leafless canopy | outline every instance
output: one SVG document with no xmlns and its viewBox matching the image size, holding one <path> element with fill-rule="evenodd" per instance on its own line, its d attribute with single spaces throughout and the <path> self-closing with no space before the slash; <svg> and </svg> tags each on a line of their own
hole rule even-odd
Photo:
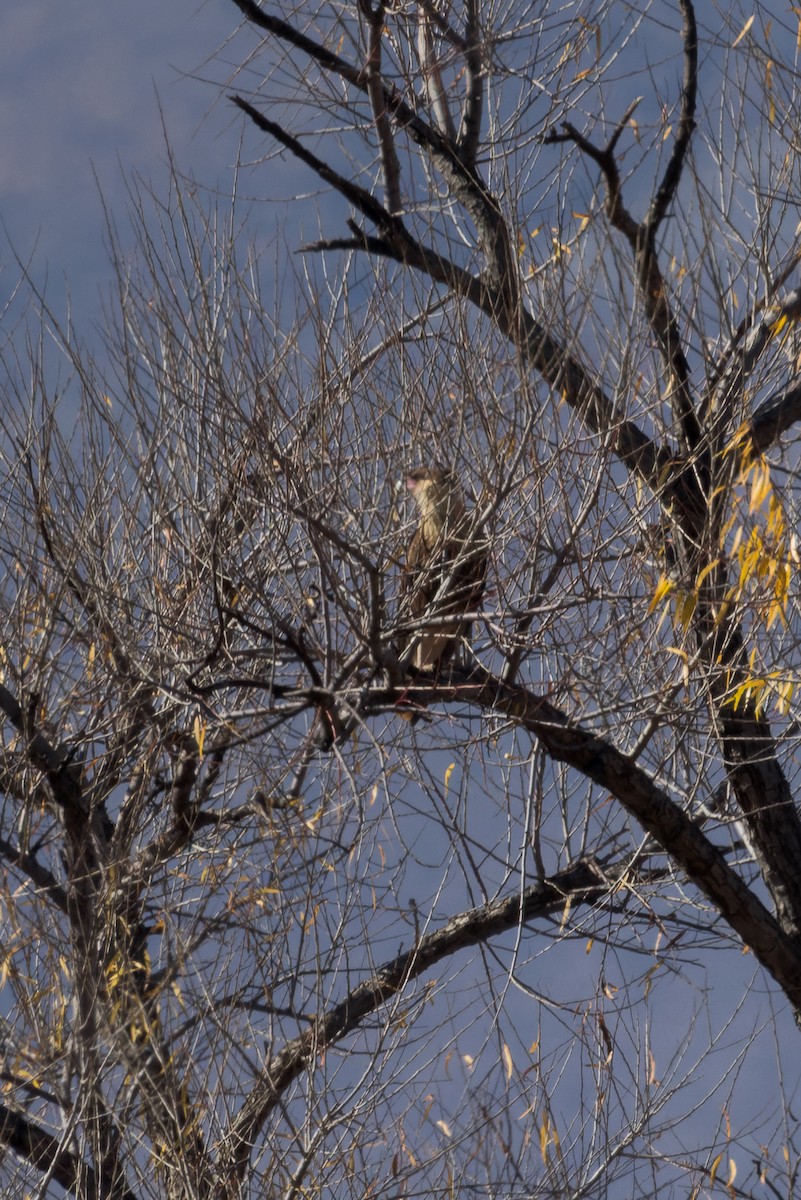
<svg viewBox="0 0 801 1200">
<path fill-rule="evenodd" d="M 16 1194 L 223 1200 L 261 1196 L 607 1196 L 795 1193 L 799 1147 L 792 1118 L 801 999 L 801 841 L 796 684 L 801 665 L 797 587 L 799 362 L 797 18 L 766 2 L 708 17 L 687 1 L 478 4 L 232 2 L 232 40 L 216 58 L 245 133 L 237 184 L 275 198 L 319 188 L 320 237 L 274 262 L 262 250 L 273 220 L 267 203 L 213 207 L 175 171 L 168 198 L 131 188 L 137 249 L 131 257 L 108 214 L 116 283 L 104 345 L 83 346 L 33 289 L 39 317 L 3 343 L 2 824 L 2 1175 Z M 460 479 L 458 539 L 413 605 L 402 583 L 415 516 L 402 482 L 412 477 Z"/>
</svg>

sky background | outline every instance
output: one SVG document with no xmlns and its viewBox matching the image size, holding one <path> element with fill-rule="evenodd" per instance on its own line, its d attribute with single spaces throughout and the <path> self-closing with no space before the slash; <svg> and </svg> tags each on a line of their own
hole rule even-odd
<svg viewBox="0 0 801 1200">
<path fill-rule="evenodd" d="M 0 313 L 4 312 L 21 274 L 13 255 L 28 263 L 35 284 L 47 283 L 47 297 L 59 313 L 65 310 L 67 291 L 79 331 L 100 317 L 100 297 L 111 277 L 104 241 L 101 192 L 126 236 L 124 217 L 128 204 L 125 176 L 151 181 L 160 196 L 166 193 L 165 129 L 179 168 L 209 188 L 229 193 L 243 119 L 224 98 L 222 87 L 230 70 L 258 43 L 250 30 L 236 35 L 240 13 L 229 0 L 140 0 L 136 5 L 92 0 L 28 0 L 23 4 L 0 4 Z"/>
</svg>

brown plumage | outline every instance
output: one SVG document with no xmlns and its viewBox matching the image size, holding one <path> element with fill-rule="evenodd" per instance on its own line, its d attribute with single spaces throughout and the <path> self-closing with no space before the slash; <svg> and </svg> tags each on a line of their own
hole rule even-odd
<svg viewBox="0 0 801 1200">
<path fill-rule="evenodd" d="M 407 474 L 406 483 L 414 498 L 419 522 L 407 549 L 402 592 L 402 615 L 409 627 L 400 640 L 400 652 L 414 640 L 414 647 L 407 664 L 418 670 L 435 671 L 452 656 L 461 641 L 469 638 L 471 622 L 462 620 L 444 624 L 441 618 L 454 614 L 466 614 L 478 608 L 483 592 L 487 562 L 487 547 L 482 538 L 469 538 L 471 521 L 466 509 L 463 490 L 456 474 L 444 468 L 419 468 Z M 432 619 L 432 627 L 427 629 L 423 616 Z M 447 580 L 447 592 L 435 599 Z"/>
</svg>

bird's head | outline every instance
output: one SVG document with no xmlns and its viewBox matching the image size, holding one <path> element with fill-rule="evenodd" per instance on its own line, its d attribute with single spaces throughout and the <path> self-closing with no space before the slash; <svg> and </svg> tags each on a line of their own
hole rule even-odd
<svg viewBox="0 0 801 1200">
<path fill-rule="evenodd" d="M 454 472 L 444 467 L 421 467 L 408 472 L 406 479 L 406 487 L 412 494 L 422 522 L 431 522 L 434 527 L 430 532 L 438 534 L 446 523 L 452 527 L 464 514 L 465 509 L 463 492 L 459 481 Z"/>
</svg>

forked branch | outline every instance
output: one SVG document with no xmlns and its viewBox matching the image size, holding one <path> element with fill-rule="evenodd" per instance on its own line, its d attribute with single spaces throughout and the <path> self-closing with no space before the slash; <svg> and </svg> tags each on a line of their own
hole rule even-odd
<svg viewBox="0 0 801 1200">
<path fill-rule="evenodd" d="M 692 0 L 679 0 L 683 15 L 684 73 L 678 129 L 668 164 L 643 222 L 636 221 L 624 203 L 619 169 L 615 155 L 617 143 L 639 100 L 631 104 L 604 148 L 597 147 L 568 121 L 562 125 L 562 132 L 550 131 L 544 138 L 545 143 L 573 142 L 601 168 L 606 192 L 606 212 L 611 225 L 625 236 L 633 252 L 639 288 L 645 312 L 667 370 L 671 402 L 676 418 L 677 432 L 681 433 L 685 451 L 697 452 L 702 440 L 702 428 L 696 413 L 690 379 L 689 363 L 683 350 L 679 326 L 659 262 L 656 247 L 656 235 L 679 186 L 695 124 L 698 66 L 697 30 Z"/>
</svg>

